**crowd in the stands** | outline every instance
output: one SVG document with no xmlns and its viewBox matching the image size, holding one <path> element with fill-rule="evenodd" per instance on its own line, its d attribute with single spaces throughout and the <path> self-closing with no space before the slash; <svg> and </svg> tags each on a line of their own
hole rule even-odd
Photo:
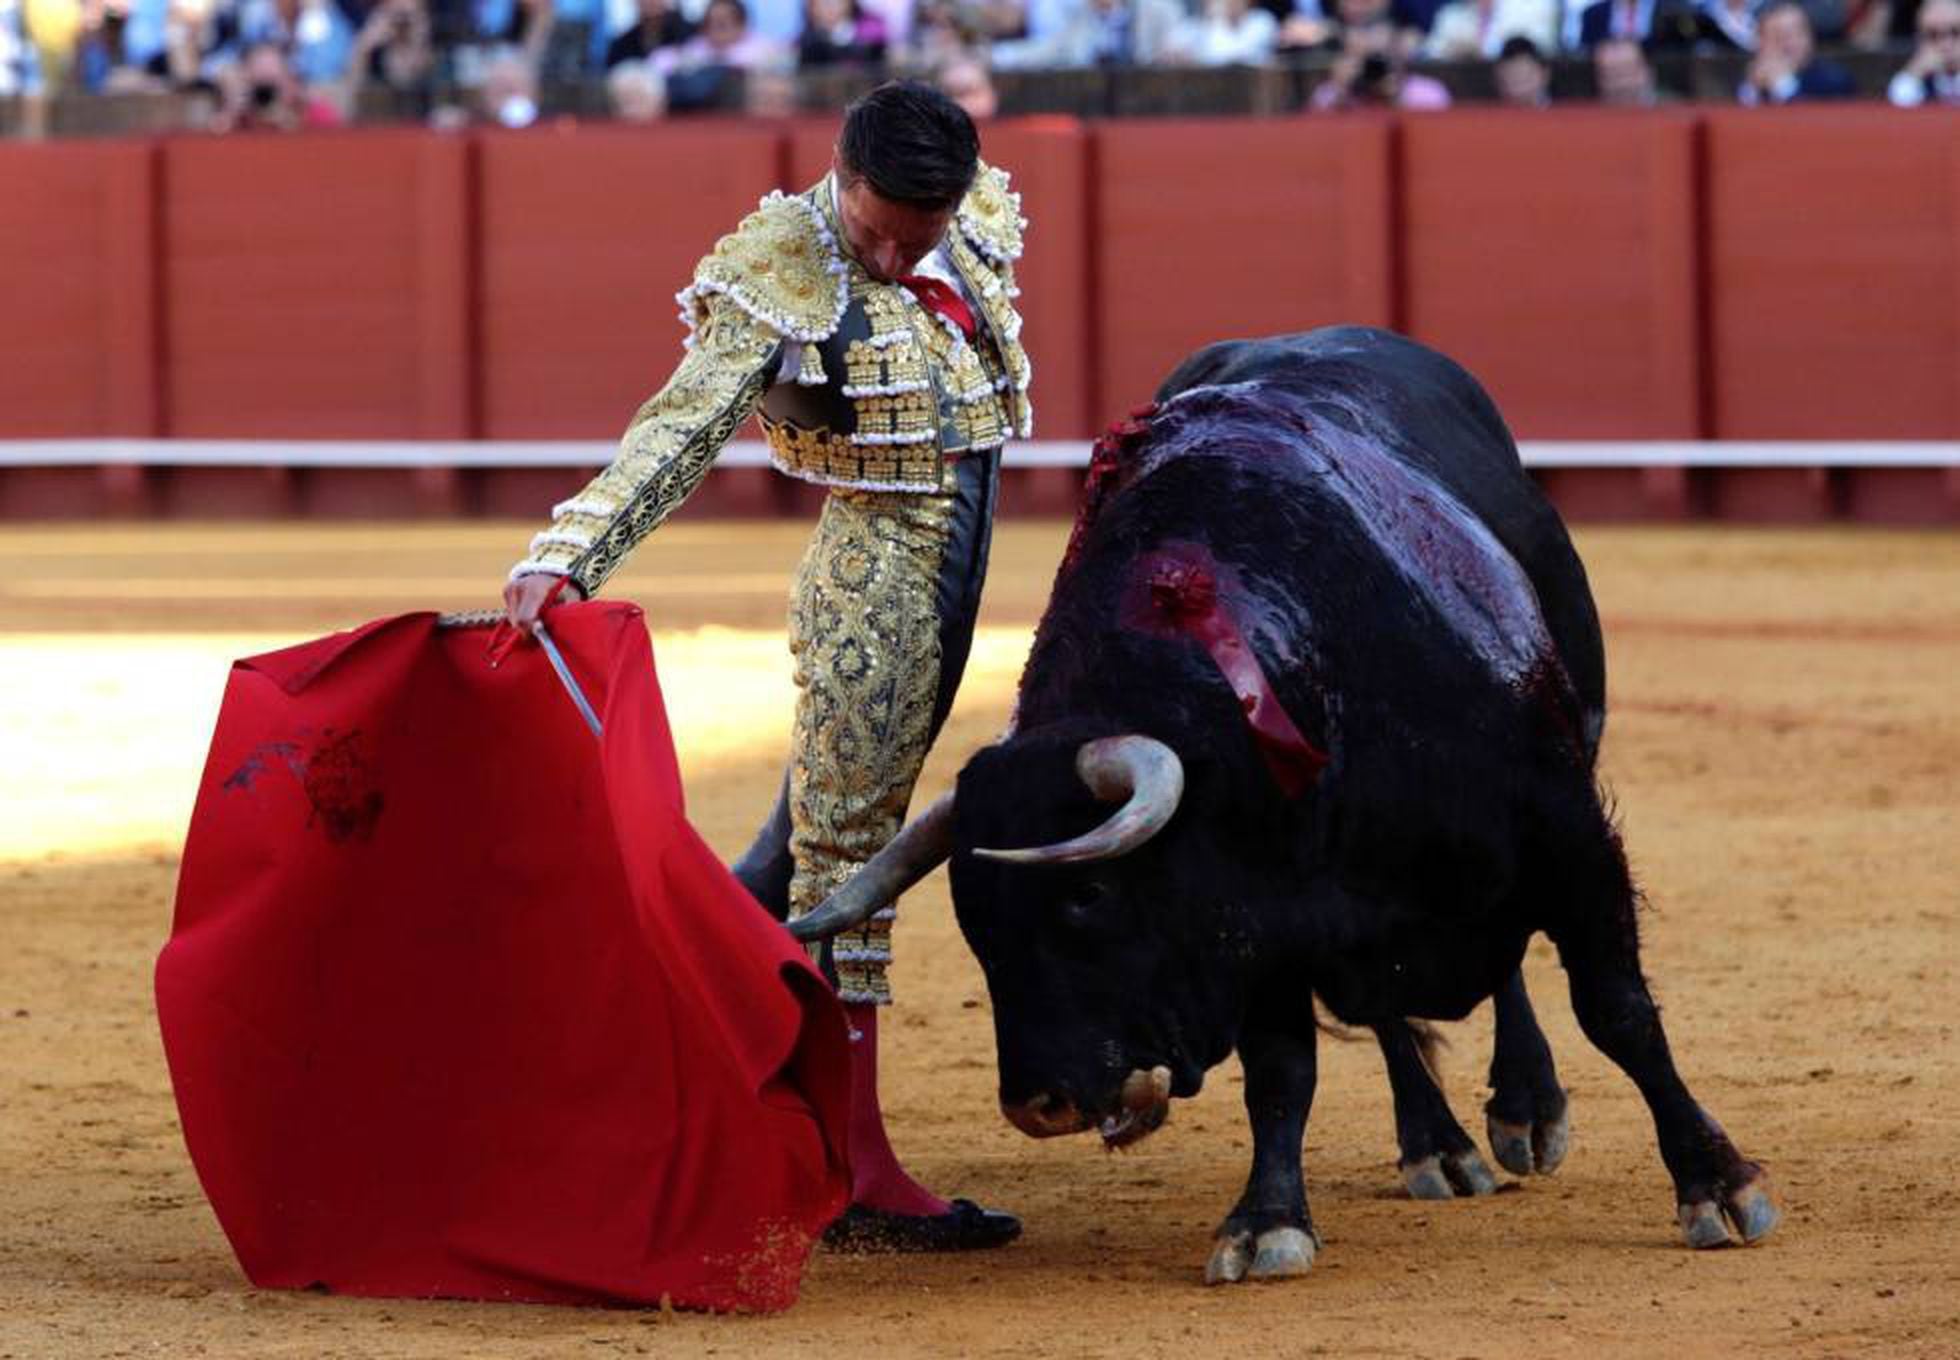
<svg viewBox="0 0 1960 1360">
<path fill-rule="evenodd" d="M 1852 97 L 1856 87 L 1843 66 L 1821 51 L 1893 51 L 1899 67 L 1885 94 L 1897 106 L 1960 103 L 1960 0 L 1451 0 L 0 0 L 0 99 L 78 93 L 173 93 L 192 109 L 192 124 L 221 130 L 329 125 L 357 118 L 370 91 L 437 123 L 477 120 L 521 127 L 539 117 L 540 89 L 602 81 L 613 116 L 643 121 L 695 109 L 728 108 L 731 81 L 751 112 L 785 112 L 794 99 L 796 74 L 824 70 L 928 75 L 982 116 L 996 111 L 995 72 L 1161 66 L 1250 66 L 1316 61 L 1326 71 L 1308 100 L 1314 110 L 1378 104 L 1421 110 L 1450 103 L 1448 88 L 1421 68 L 1433 62 L 1489 62 L 1498 98 L 1518 106 L 1550 103 L 1554 59 L 1589 60 L 1598 101 L 1636 106 L 1670 98 L 1656 83 L 1652 59 L 1671 53 L 1733 53 L 1745 60 L 1733 97 L 1746 105 Z"/>
</svg>

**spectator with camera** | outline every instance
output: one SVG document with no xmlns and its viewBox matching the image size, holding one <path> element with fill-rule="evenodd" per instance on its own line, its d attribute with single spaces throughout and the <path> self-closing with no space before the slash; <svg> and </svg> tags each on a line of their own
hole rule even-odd
<svg viewBox="0 0 1960 1360">
<path fill-rule="evenodd" d="M 1757 23 L 1757 48 L 1737 97 L 1746 106 L 1853 97 L 1856 92 L 1853 80 L 1844 67 L 1817 57 L 1811 19 L 1798 0 L 1774 0 L 1762 10 Z"/>
<path fill-rule="evenodd" d="M 1341 49 L 1326 79 L 1310 95 L 1310 107 L 1314 112 L 1366 107 L 1389 107 L 1407 110 L 1430 110 L 1447 108 L 1451 100 L 1447 90 L 1438 80 L 1406 70 L 1407 60 L 1389 17 L 1384 13 L 1372 22 L 1345 25 L 1341 37 Z"/>
<path fill-rule="evenodd" d="M 223 132 L 286 132 L 307 128 L 330 127 L 342 122 L 338 109 L 320 93 L 306 89 L 279 44 L 263 40 L 247 47 L 237 63 L 223 72 L 218 83 L 223 96 L 211 130 Z"/>
<path fill-rule="evenodd" d="M 1919 107 L 1929 105 L 1960 105 L 1960 0 L 1923 0 L 1917 18 L 1917 43 L 1908 64 L 1893 77 L 1886 90 L 1889 101 L 1897 107 Z"/>
</svg>

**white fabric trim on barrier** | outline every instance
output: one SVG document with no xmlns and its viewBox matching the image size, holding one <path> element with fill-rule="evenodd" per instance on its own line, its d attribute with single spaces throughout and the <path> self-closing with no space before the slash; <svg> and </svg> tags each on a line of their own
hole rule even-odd
<svg viewBox="0 0 1960 1360">
<path fill-rule="evenodd" d="M 388 468 L 506 468 L 601 467 L 610 462 L 618 446 L 610 441 L 394 441 L 51 439 L 43 440 L 0 440 L 0 467 L 65 467 L 103 465 Z M 1519 447 L 1526 466 L 1553 468 L 1724 467 L 1911 467 L 1960 468 L 1960 442 L 1524 441 Z M 1021 441 L 1007 445 L 1006 467 L 1080 467 L 1087 463 L 1092 445 L 1087 441 Z M 735 441 L 725 449 L 717 464 L 723 467 L 768 467 L 768 447 L 757 441 Z"/>
</svg>

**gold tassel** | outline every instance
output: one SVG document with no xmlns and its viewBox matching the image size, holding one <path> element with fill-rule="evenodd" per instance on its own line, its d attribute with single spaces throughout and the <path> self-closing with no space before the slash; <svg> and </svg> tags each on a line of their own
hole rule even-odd
<svg viewBox="0 0 1960 1360">
<path fill-rule="evenodd" d="M 820 386 L 826 383 L 827 379 L 818 346 L 813 343 L 807 343 L 803 346 L 797 379 L 798 385 Z"/>
</svg>

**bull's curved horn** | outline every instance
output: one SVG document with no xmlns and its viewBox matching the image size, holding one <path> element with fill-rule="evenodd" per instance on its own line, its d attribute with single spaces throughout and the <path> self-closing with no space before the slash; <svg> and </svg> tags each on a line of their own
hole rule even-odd
<svg viewBox="0 0 1960 1360">
<path fill-rule="evenodd" d="M 939 798 L 819 906 L 788 923 L 789 932 L 801 942 L 825 939 L 856 926 L 898 897 L 951 855 L 954 794 L 948 793 Z"/>
<path fill-rule="evenodd" d="M 1078 750 L 1075 769 L 1097 799 L 1107 802 L 1123 800 L 1123 806 L 1098 827 L 1064 843 L 1017 849 L 974 849 L 974 856 L 1017 864 L 1077 863 L 1114 858 L 1134 850 L 1164 828 L 1178 807 L 1184 783 L 1181 761 L 1173 749 L 1155 738 L 1132 734 L 1085 742 Z"/>
</svg>

